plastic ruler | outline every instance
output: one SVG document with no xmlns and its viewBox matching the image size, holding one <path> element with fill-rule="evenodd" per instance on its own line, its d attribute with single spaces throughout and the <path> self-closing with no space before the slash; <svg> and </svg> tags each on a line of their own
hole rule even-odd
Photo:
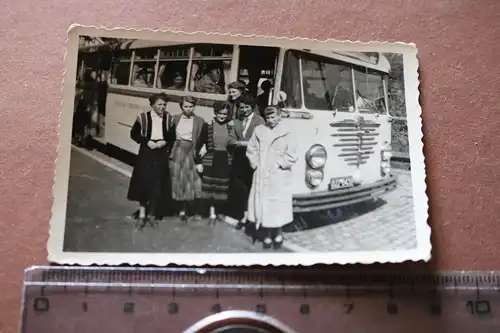
<svg viewBox="0 0 500 333">
<path fill-rule="evenodd" d="M 384 332 L 467 333 L 500 332 L 500 272 L 389 273 L 342 269 L 334 270 L 320 270 L 312 268 L 276 269 L 124 268 L 56 266 L 52 267 L 34 267 L 25 271 L 21 326 L 22 333 L 95 333 L 162 332 L 171 333 L 333 333 Z"/>
</svg>

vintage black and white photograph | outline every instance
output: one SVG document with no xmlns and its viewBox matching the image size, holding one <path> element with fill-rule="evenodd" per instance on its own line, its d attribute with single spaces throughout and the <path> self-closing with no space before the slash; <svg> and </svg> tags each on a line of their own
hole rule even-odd
<svg viewBox="0 0 500 333">
<path fill-rule="evenodd" d="M 429 260 L 431 249 L 426 189 L 419 97 L 417 47 L 406 43 L 319 41 L 299 39 L 120 29 L 73 26 L 69 32 L 66 57 L 58 157 L 56 163 L 53 212 L 48 250 L 51 262 L 79 264 L 154 264 L 297 265 L 390 262 Z"/>
</svg>

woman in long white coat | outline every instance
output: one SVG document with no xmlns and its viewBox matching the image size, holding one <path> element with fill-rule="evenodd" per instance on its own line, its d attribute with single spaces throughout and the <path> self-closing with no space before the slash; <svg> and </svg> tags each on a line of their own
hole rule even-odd
<svg viewBox="0 0 500 333">
<path fill-rule="evenodd" d="M 281 232 L 281 227 L 293 221 L 292 194 L 289 187 L 291 176 L 291 169 L 297 160 L 295 140 L 286 125 L 281 122 L 281 111 L 278 107 L 270 106 L 265 109 L 266 125 L 260 125 L 256 127 L 253 135 L 248 143 L 246 154 L 252 167 L 255 171 L 248 201 L 248 220 L 254 222 L 256 230 L 263 237 L 263 248 L 280 248 L 283 242 L 283 236 Z"/>
</svg>

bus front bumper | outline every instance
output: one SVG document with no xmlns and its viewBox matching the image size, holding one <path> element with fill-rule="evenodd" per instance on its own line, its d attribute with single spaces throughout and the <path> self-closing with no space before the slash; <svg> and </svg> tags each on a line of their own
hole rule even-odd
<svg viewBox="0 0 500 333">
<path fill-rule="evenodd" d="M 334 191 L 325 191 L 308 194 L 298 195 L 293 195 L 293 213 L 302 213 L 325 210 L 346 206 L 377 198 L 386 193 L 395 189 L 396 187 L 396 179 L 392 174 L 389 178 L 370 184 L 357 186 L 347 189 L 342 189 Z"/>
</svg>

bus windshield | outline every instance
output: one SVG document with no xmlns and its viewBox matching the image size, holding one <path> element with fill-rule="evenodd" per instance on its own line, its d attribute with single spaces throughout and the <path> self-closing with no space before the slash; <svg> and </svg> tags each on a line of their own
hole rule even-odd
<svg viewBox="0 0 500 333">
<path fill-rule="evenodd" d="M 301 57 L 302 76 L 304 99 L 304 107 L 310 110 L 333 110 L 351 112 L 357 110 L 361 112 L 378 113 L 386 113 L 385 100 L 385 75 L 367 68 L 335 60 L 302 53 Z"/>
</svg>

